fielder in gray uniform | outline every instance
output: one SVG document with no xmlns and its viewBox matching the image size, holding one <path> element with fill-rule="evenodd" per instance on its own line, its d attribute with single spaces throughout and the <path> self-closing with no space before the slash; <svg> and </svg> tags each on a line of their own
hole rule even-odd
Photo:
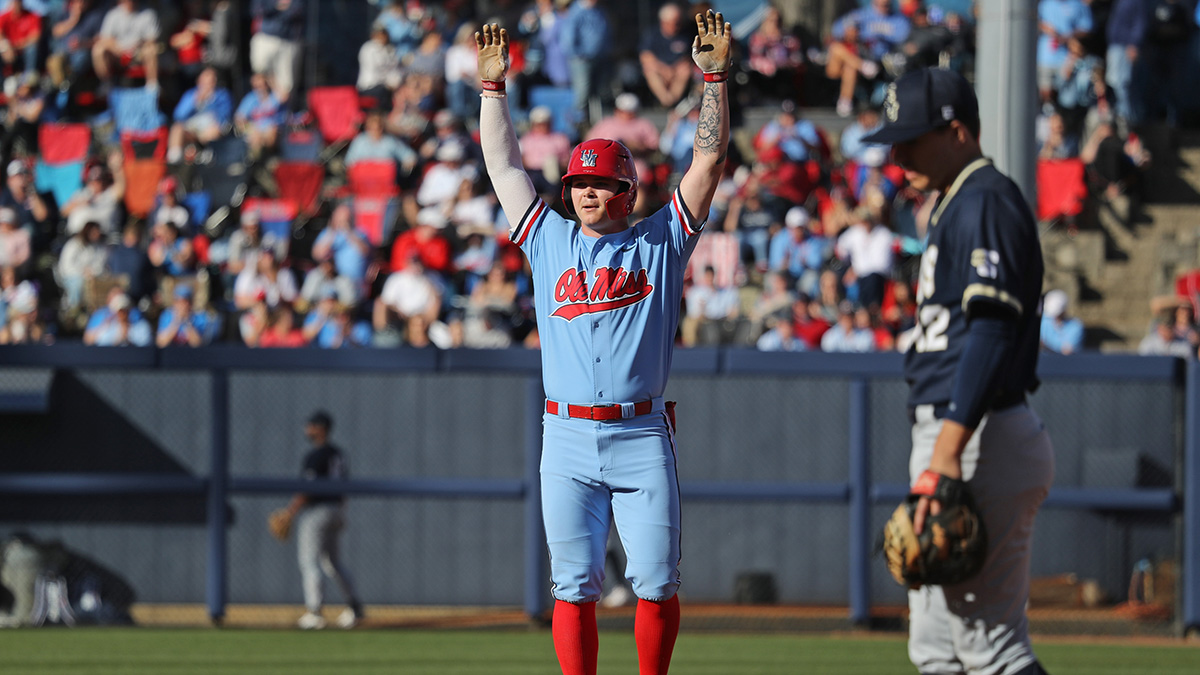
<svg viewBox="0 0 1200 675">
<path fill-rule="evenodd" d="M 322 629 L 327 624 L 321 613 L 323 603 L 322 572 L 338 585 L 349 606 L 338 617 L 336 622 L 339 627 L 352 628 L 362 620 L 363 610 L 350 577 L 339 557 L 339 537 L 345 525 L 344 508 L 344 494 L 300 494 L 294 496 L 288 508 L 296 517 L 299 568 L 301 572 L 306 613 L 299 619 L 298 626 L 304 629 Z M 333 421 L 327 412 L 317 411 L 311 415 L 305 426 L 305 433 L 313 448 L 305 457 L 303 465 L 303 476 L 305 480 L 326 479 L 346 479 L 347 465 L 342 452 L 328 441 Z"/>
<path fill-rule="evenodd" d="M 892 144 L 894 158 L 914 188 L 939 194 L 928 228 L 928 244 L 921 261 L 917 293 L 918 317 L 913 343 L 906 355 L 905 375 L 910 385 L 909 410 L 913 424 L 910 481 L 934 484 L 942 477 L 964 480 L 972 492 L 988 533 L 989 549 L 982 571 L 965 582 L 942 586 L 927 585 L 910 591 L 910 659 L 922 675 L 1033 675 L 1044 673 L 1030 645 L 1025 610 L 1029 595 L 1033 520 L 1053 481 L 1053 447 L 1041 421 L 1026 403 L 1026 393 L 1036 389 L 1043 262 L 1034 218 L 1018 187 L 981 155 L 977 98 L 966 80 L 949 70 L 921 69 L 907 73 L 890 86 L 884 105 L 885 126 L 863 142 Z M 915 531 L 921 532 L 927 515 L 941 511 L 939 502 L 922 496 L 913 517 Z"/>
</svg>

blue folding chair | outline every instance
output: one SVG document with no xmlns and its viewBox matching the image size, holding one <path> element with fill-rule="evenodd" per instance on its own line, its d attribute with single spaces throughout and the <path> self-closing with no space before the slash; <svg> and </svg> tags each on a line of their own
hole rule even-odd
<svg viewBox="0 0 1200 675">
<path fill-rule="evenodd" d="M 35 176 L 35 187 L 40 192 L 51 192 L 59 205 L 65 204 L 83 185 L 82 176 L 85 162 L 77 161 L 54 165 L 48 164 L 39 159 L 36 163 Z"/>
<path fill-rule="evenodd" d="M 244 139 L 234 135 L 227 135 L 218 138 L 207 146 L 213 153 L 211 163 L 222 166 L 227 167 L 231 173 L 236 173 L 239 166 L 244 166 L 248 155 L 248 149 Z"/>
<path fill-rule="evenodd" d="M 225 136 L 215 141 L 208 146 L 212 153 L 211 162 L 195 165 L 195 171 L 203 190 L 209 194 L 212 204 L 236 207 L 240 205 L 247 192 L 246 165 L 247 148 L 243 140 L 233 136 Z"/>
<path fill-rule="evenodd" d="M 320 134 L 316 130 L 302 129 L 285 130 L 281 135 L 279 146 L 281 160 L 291 162 L 319 162 L 323 145 Z"/>
<path fill-rule="evenodd" d="M 158 90 L 141 87 L 135 88 L 117 88 L 110 92 L 109 99 L 117 131 L 153 132 L 167 124 L 167 119 L 158 107 Z"/>
<path fill-rule="evenodd" d="M 211 195 L 207 192 L 201 191 L 186 194 L 182 200 L 182 204 L 188 209 L 190 216 L 190 224 L 194 232 L 200 232 L 204 226 L 210 214 L 211 206 Z"/>
</svg>

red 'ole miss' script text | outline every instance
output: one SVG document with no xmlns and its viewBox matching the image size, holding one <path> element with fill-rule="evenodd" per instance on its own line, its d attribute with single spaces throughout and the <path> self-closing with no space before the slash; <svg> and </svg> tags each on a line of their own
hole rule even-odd
<svg viewBox="0 0 1200 675">
<path fill-rule="evenodd" d="M 653 286 L 649 284 L 646 270 L 641 269 L 631 273 L 622 268 L 601 267 L 595 270 L 590 292 L 586 273 L 573 269 L 564 270 L 555 285 L 554 299 L 558 303 L 563 303 L 550 315 L 569 320 L 584 314 L 603 312 L 629 306 L 645 299 L 653 290 Z"/>
</svg>

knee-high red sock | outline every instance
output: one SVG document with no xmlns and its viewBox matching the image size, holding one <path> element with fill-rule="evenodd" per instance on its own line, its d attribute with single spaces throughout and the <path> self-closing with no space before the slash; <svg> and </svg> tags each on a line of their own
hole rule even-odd
<svg viewBox="0 0 1200 675">
<path fill-rule="evenodd" d="M 635 617 L 635 638 L 638 654 L 640 675 L 666 675 L 668 670 L 680 623 L 680 607 L 677 595 L 661 603 L 639 599 Z"/>
<path fill-rule="evenodd" d="M 595 675 L 597 671 L 598 643 L 598 635 L 594 602 L 589 603 L 575 604 L 557 600 L 555 606 L 552 619 L 552 631 L 555 650 L 563 675 Z"/>
</svg>

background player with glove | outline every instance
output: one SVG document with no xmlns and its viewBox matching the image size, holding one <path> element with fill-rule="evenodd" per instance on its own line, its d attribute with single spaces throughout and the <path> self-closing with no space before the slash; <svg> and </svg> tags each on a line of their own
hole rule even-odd
<svg viewBox="0 0 1200 675">
<path fill-rule="evenodd" d="M 1030 589 L 1031 542 L 1035 516 L 1053 481 L 1053 447 L 1039 418 L 1026 404 L 1025 394 L 1036 387 L 1043 263 L 1035 220 L 1017 185 L 993 167 L 980 150 L 978 103 L 972 88 L 960 75 L 947 70 L 923 69 L 905 74 L 889 87 L 884 104 L 885 126 L 863 142 L 893 144 L 893 156 L 914 188 L 940 193 L 928 226 L 928 243 L 920 264 L 916 335 L 905 361 L 913 444 L 910 460 L 912 538 L 904 534 L 907 507 L 887 527 L 889 566 L 910 589 L 910 659 L 923 674 L 1032 675 L 1043 672 L 1030 646 L 1025 611 Z"/>
<path fill-rule="evenodd" d="M 356 594 L 352 581 L 339 557 L 339 538 L 345 524 L 343 495 L 299 494 L 294 496 L 287 507 L 273 511 L 268 518 L 268 529 L 277 539 L 284 541 L 288 539 L 295 523 L 299 565 L 301 573 L 306 612 L 297 623 L 303 629 L 325 628 L 326 622 L 321 613 L 323 603 L 322 572 L 331 578 L 340 588 L 349 606 L 337 619 L 337 626 L 349 629 L 359 624 L 363 616 L 363 607 Z M 342 451 L 328 441 L 333 419 L 327 413 L 318 410 L 310 416 L 305 425 L 305 434 L 313 446 L 303 460 L 303 476 L 305 480 L 328 479 L 344 480 L 347 476 L 346 462 Z"/>
<path fill-rule="evenodd" d="M 476 34 L 483 90 L 480 136 L 488 173 L 511 226 L 509 237 L 525 251 L 533 272 L 546 401 L 541 472 L 542 503 L 555 600 L 552 630 L 558 660 L 564 675 L 595 674 L 599 647 L 594 606 L 600 597 L 611 514 L 629 561 L 625 573 L 638 597 L 634 632 L 641 675 L 666 674 L 679 626 L 680 511 L 672 418 L 662 397 L 670 368 L 686 263 L 703 228 L 725 160 L 729 136 L 727 77 L 730 62 L 731 28 L 719 13 L 696 16 L 698 35 L 693 43 L 693 60 L 706 73 L 692 163 L 668 205 L 637 223 L 629 222 L 637 199 L 638 180 L 631 153 L 619 142 L 597 138 L 575 147 L 562 180 L 564 205 L 579 225 L 558 215 L 540 200 L 522 166 L 518 144 L 504 93 L 508 59 L 508 34 L 493 24 Z"/>
</svg>

